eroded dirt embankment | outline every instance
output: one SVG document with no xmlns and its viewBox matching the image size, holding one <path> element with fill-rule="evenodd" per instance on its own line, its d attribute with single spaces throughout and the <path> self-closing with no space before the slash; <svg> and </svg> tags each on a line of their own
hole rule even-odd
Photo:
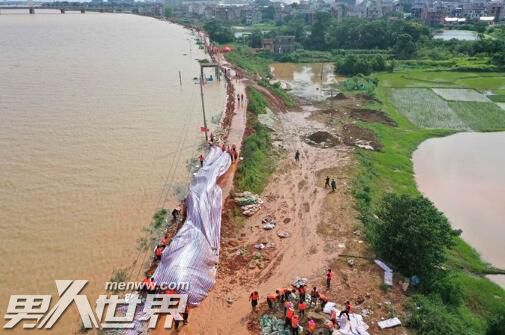
<svg viewBox="0 0 505 335">
<path fill-rule="evenodd" d="M 288 111 L 280 99 L 268 92 L 266 97 L 277 118 L 272 136 L 282 154 L 277 163 L 277 169 L 262 195 L 265 203 L 259 212 L 248 218 L 242 217 L 231 199 L 227 200 L 223 216 L 221 260 L 219 267 L 216 285 L 202 305 L 191 312 L 190 324 L 179 330 L 180 334 L 259 334 L 259 314 L 251 312 L 248 298 L 251 291 L 258 290 L 263 303 L 267 294 L 281 287 L 289 287 L 293 279 L 298 276 L 308 278 L 310 287 L 316 286 L 332 300 L 340 304 L 350 299 L 357 313 L 367 314 L 365 321 L 371 326 L 370 333 L 377 334 L 376 321 L 390 316 L 393 311 L 400 312 L 404 296 L 398 285 L 387 291 L 381 289 L 383 272 L 372 263 L 373 256 L 363 241 L 351 188 L 357 164 L 352 156 L 356 146 L 367 145 L 371 149 L 380 149 L 380 144 L 363 128 L 359 126 L 358 121 L 389 122 L 385 116 L 359 108 L 367 102 L 358 97 L 335 99 L 314 105 L 301 107 L 294 111 Z M 319 132 L 326 132 L 336 139 L 331 146 L 316 145 L 306 141 L 307 137 Z M 263 230 L 261 220 L 268 215 L 276 219 L 277 225 L 273 230 Z M 331 267 L 335 275 L 331 289 L 326 291 L 324 282 L 326 269 Z M 323 185 L 326 175 L 337 182 L 337 188 L 334 193 Z M 300 162 L 295 162 L 293 158 L 296 150 L 301 152 Z M 277 232 L 289 232 L 289 238 L 279 238 Z M 260 251 L 254 247 L 260 243 L 270 246 Z"/>
</svg>

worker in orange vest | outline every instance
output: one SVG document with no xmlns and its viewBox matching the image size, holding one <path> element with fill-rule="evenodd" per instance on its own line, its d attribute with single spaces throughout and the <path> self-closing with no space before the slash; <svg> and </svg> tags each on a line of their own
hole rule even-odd
<svg viewBox="0 0 505 335">
<path fill-rule="evenodd" d="M 267 303 L 269 307 L 270 310 L 273 310 L 273 306 L 277 298 L 277 295 L 275 293 L 271 293 L 267 295 Z"/>
<path fill-rule="evenodd" d="M 314 335 L 316 330 L 316 324 L 314 320 L 310 319 L 308 322 L 308 329 L 309 335 Z"/>
<path fill-rule="evenodd" d="M 284 328 L 286 328 L 290 326 L 291 324 L 291 320 L 294 314 L 294 310 L 292 306 L 291 306 L 287 309 L 286 313 L 285 324 Z"/>
<path fill-rule="evenodd" d="M 291 319 L 291 323 L 292 335 L 298 335 L 299 333 L 299 319 L 298 315 L 294 314 Z"/>
<path fill-rule="evenodd" d="M 280 288 L 275 292 L 279 292 L 279 297 L 278 299 L 280 303 L 284 303 L 284 294 L 285 290 L 284 288 Z"/>
<path fill-rule="evenodd" d="M 305 301 L 300 301 L 299 305 L 298 303 L 298 308 L 300 312 L 300 316 L 303 317 L 306 309 L 307 307 Z"/>
<path fill-rule="evenodd" d="M 336 325 L 337 314 L 337 310 L 334 308 L 333 308 L 330 314 L 330 320 L 334 323 L 332 324 Z"/>
<path fill-rule="evenodd" d="M 255 311 L 258 303 L 259 297 L 259 295 L 257 291 L 253 291 L 255 292 L 252 292 L 249 298 L 249 299 L 251 302 L 252 310 Z"/>
<path fill-rule="evenodd" d="M 325 296 L 327 295 L 321 294 L 319 295 L 319 299 L 321 303 L 321 309 L 324 309 L 324 307 L 328 301 L 327 297 Z"/>
</svg>

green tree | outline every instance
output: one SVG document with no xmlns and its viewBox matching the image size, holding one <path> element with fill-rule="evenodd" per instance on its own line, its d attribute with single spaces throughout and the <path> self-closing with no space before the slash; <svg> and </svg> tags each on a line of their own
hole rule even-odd
<svg viewBox="0 0 505 335">
<path fill-rule="evenodd" d="M 328 31 L 331 25 L 332 18 L 330 14 L 326 12 L 318 12 L 316 15 L 316 20 L 312 28 L 310 38 L 307 40 L 309 48 L 316 50 L 327 50 L 329 46 L 327 40 Z"/>
<path fill-rule="evenodd" d="M 263 35 L 261 32 L 253 32 L 249 37 L 249 46 L 253 48 L 260 48 L 262 47 L 262 43 Z"/>
<path fill-rule="evenodd" d="M 164 7 L 163 10 L 164 17 L 168 18 L 173 16 L 173 12 L 171 8 L 169 7 Z"/>
<path fill-rule="evenodd" d="M 393 47 L 393 51 L 396 56 L 403 59 L 411 57 L 415 54 L 416 50 L 416 46 L 411 35 L 407 34 L 400 34 L 397 39 L 396 43 Z"/>
<path fill-rule="evenodd" d="M 435 208 L 432 202 L 426 198 L 421 196 L 415 197 L 407 195 L 398 195 L 390 193 L 385 195 L 377 213 L 378 221 L 373 227 L 372 242 L 379 255 L 391 263 L 402 273 L 407 276 L 418 275 L 427 282 L 436 277 L 437 270 L 446 259 L 446 250 L 454 244 L 452 230 L 445 216 Z"/>
<path fill-rule="evenodd" d="M 233 41 L 234 37 L 233 33 L 230 27 L 218 21 L 213 20 L 208 22 L 203 26 L 205 30 L 209 35 L 210 39 L 216 42 L 221 44 L 226 43 Z"/>
</svg>

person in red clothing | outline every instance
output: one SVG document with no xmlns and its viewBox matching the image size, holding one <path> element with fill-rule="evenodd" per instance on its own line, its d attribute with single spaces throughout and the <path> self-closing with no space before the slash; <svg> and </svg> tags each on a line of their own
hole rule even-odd
<svg viewBox="0 0 505 335">
<path fill-rule="evenodd" d="M 204 160 L 204 156 L 201 154 L 198 158 L 198 159 L 200 162 L 200 166 L 203 167 Z"/>
<path fill-rule="evenodd" d="M 291 319 L 291 325 L 292 335 L 298 335 L 299 333 L 299 319 L 298 315 L 294 314 Z"/>
<path fill-rule="evenodd" d="M 155 255 L 156 259 L 161 259 L 162 254 L 165 248 L 165 246 L 161 244 L 159 244 L 155 250 Z"/>
<path fill-rule="evenodd" d="M 326 276 L 327 291 L 328 290 L 329 290 L 331 285 L 331 281 L 333 277 L 333 273 L 331 269 L 328 269 Z"/>
<path fill-rule="evenodd" d="M 351 307 L 350 301 L 346 301 L 345 305 L 345 309 L 340 312 L 339 317 L 339 318 L 344 314 L 346 314 L 349 321 L 350 319 L 350 318 L 349 314 L 351 310 L 352 306 Z"/>
<path fill-rule="evenodd" d="M 332 321 L 335 326 L 336 324 L 337 314 L 337 310 L 334 308 L 333 308 L 330 314 L 330 321 Z"/>
<path fill-rule="evenodd" d="M 277 295 L 275 293 L 271 293 L 267 295 L 267 303 L 269 307 L 270 310 L 273 310 L 274 304 L 277 298 Z"/>
<path fill-rule="evenodd" d="M 307 307 L 306 303 L 304 302 L 306 301 L 300 301 L 299 305 L 298 303 L 298 307 L 300 314 L 300 316 L 303 317 L 306 309 Z"/>
<path fill-rule="evenodd" d="M 258 303 L 259 297 L 259 295 L 257 291 L 253 291 L 255 292 L 252 292 L 249 298 L 249 299 L 251 302 L 252 310 L 255 311 Z"/>
<path fill-rule="evenodd" d="M 285 324 L 284 328 L 291 326 L 291 320 L 294 314 L 294 310 L 293 307 L 290 306 L 287 310 L 286 313 Z"/>
</svg>

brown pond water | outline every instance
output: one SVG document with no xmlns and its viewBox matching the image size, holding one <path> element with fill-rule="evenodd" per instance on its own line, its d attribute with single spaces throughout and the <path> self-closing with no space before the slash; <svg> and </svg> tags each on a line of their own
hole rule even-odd
<svg viewBox="0 0 505 335">
<path fill-rule="evenodd" d="M 307 63 L 303 64 L 287 63 L 274 63 L 269 66 L 275 79 L 286 85 L 293 95 L 303 98 L 313 100 L 323 100 L 336 92 L 332 86 L 344 77 L 337 77 L 334 73 L 334 65 L 331 63 Z"/>
<path fill-rule="evenodd" d="M 196 60 L 207 56 L 198 48 L 190 32 L 175 25 L 149 18 L 130 15 L 92 13 L 83 15 L 0 15 L 0 269 L 0 314 L 4 316 L 10 294 L 56 294 L 54 279 L 85 279 L 90 281 L 85 291 L 93 304 L 113 270 L 130 265 L 137 254 L 137 239 L 168 191 L 165 205 L 169 207 L 174 205 L 173 187 L 184 188 L 189 179 L 186 164 L 190 158 L 195 157 L 202 139 L 200 93 L 192 78 L 199 74 L 199 66 Z M 217 120 L 225 105 L 225 88 L 223 83 L 213 82 L 206 85 L 206 102 L 209 119 Z M 70 310 L 50 333 L 70 335 L 80 324 Z M 182 71 L 183 86 L 179 85 L 178 70 Z M 142 275 L 139 265 L 133 276 Z"/>
<path fill-rule="evenodd" d="M 420 190 L 442 211 L 446 214 L 452 226 L 463 230 L 462 238 L 479 251 L 484 260 L 500 268 L 505 268 L 505 132 L 498 133 L 462 133 L 443 138 L 431 139 L 426 141 L 415 151 L 413 158 L 416 181 Z M 505 287 L 505 276 L 489 276 L 495 281 Z"/>
</svg>

